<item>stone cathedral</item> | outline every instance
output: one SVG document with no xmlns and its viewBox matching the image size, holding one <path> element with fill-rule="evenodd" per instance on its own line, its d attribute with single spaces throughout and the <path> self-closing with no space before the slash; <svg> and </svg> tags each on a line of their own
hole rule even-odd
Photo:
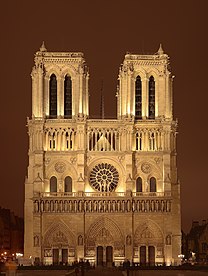
<svg viewBox="0 0 208 276">
<path fill-rule="evenodd" d="M 180 264 L 181 242 L 180 187 L 177 175 L 176 152 L 177 121 L 173 117 L 173 76 L 170 71 L 169 56 L 163 52 L 162 46 L 154 55 L 144 55 L 127 53 L 119 69 L 117 93 L 117 119 L 91 119 L 89 115 L 89 72 L 83 54 L 79 52 L 48 52 L 43 43 L 40 50 L 36 52 L 32 72 L 32 116 L 27 121 L 29 140 L 29 158 L 28 175 L 25 182 L 25 237 L 24 254 L 25 258 L 32 256 L 35 260 L 45 264 L 71 263 L 84 259 L 95 265 L 118 265 L 126 259 L 141 265 Z"/>
</svg>

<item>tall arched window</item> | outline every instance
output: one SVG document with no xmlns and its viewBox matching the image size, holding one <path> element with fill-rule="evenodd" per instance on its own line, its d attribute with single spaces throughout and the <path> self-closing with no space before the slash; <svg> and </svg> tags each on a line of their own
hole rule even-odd
<svg viewBox="0 0 208 276">
<path fill-rule="evenodd" d="M 64 191 L 67 192 L 72 192 L 72 178 L 69 176 L 67 176 L 64 181 Z"/>
<path fill-rule="evenodd" d="M 49 85 L 49 113 L 50 117 L 57 117 L 57 80 L 55 74 L 52 74 L 50 78 Z"/>
<path fill-rule="evenodd" d="M 71 77 L 67 75 L 65 76 L 64 85 L 64 116 L 68 118 L 72 118 L 72 84 Z"/>
<path fill-rule="evenodd" d="M 156 190 L 156 181 L 155 177 L 151 177 L 150 180 L 150 192 L 156 192 L 157 188 Z"/>
<path fill-rule="evenodd" d="M 149 119 L 155 119 L 155 83 L 154 78 L 152 75 L 149 79 Z"/>
<path fill-rule="evenodd" d="M 142 178 L 140 177 L 139 176 L 136 180 L 136 192 L 142 192 Z"/>
<path fill-rule="evenodd" d="M 142 86 L 141 77 L 139 76 L 137 76 L 135 84 L 135 119 L 142 119 Z"/>
<path fill-rule="evenodd" d="M 50 179 L 50 192 L 57 192 L 57 178 L 54 176 L 53 175 Z"/>
</svg>

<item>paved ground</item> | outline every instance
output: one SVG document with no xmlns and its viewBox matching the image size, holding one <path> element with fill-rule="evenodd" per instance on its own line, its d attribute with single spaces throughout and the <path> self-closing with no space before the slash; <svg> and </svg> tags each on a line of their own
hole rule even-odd
<svg viewBox="0 0 208 276">
<path fill-rule="evenodd" d="M 156 271 L 140 270 L 138 271 L 131 271 L 129 272 L 129 276 L 204 276 L 208 275 L 208 270 L 207 272 L 197 271 L 179 271 L 175 270 L 171 271 Z M 75 276 L 75 274 L 71 270 L 70 274 L 63 270 L 61 271 L 18 271 L 16 275 L 17 276 L 69 276 Z M 122 272 L 118 270 L 111 269 L 105 268 L 97 268 L 94 270 L 90 270 L 89 272 L 85 272 L 84 275 L 85 276 L 127 276 L 127 272 Z M 79 276 L 83 276 L 80 271 L 78 275 Z M 4 275 L 6 274 L 1 274 Z"/>
</svg>

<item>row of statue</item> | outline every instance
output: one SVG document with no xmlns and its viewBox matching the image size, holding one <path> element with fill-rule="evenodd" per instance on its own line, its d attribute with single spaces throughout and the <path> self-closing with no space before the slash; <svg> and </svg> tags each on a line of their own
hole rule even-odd
<svg viewBox="0 0 208 276">
<path fill-rule="evenodd" d="M 34 212 L 93 212 L 100 212 L 98 213 L 107 212 L 171 212 L 171 200 L 163 200 L 159 199 L 155 200 L 60 200 L 34 200 Z"/>
</svg>

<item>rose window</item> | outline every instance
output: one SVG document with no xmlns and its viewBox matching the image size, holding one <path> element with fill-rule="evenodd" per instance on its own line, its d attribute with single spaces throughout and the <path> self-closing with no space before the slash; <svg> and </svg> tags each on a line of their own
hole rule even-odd
<svg viewBox="0 0 208 276">
<path fill-rule="evenodd" d="M 117 169 L 113 166 L 110 164 L 105 163 L 101 163 L 101 164 L 96 165 L 92 170 L 90 174 L 90 185 L 96 190 L 102 192 L 110 192 L 115 191 L 116 188 L 118 184 L 119 179 L 119 175 Z"/>
</svg>

